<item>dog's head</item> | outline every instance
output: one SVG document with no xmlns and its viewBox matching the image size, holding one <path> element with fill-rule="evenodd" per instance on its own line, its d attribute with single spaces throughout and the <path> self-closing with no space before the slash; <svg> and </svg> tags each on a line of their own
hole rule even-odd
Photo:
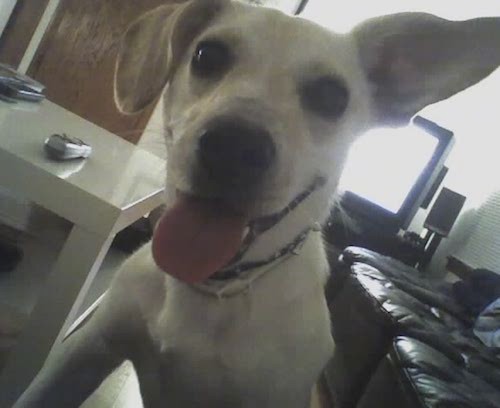
<svg viewBox="0 0 500 408">
<path fill-rule="evenodd" d="M 133 24 L 126 33 L 117 64 L 116 79 L 116 99 L 121 111 L 132 113 L 139 111 L 157 98 L 165 88 L 164 107 L 168 153 L 168 206 L 174 209 L 175 219 L 192 218 L 207 203 L 235 216 L 231 222 L 212 217 L 241 239 L 241 230 L 249 221 L 280 211 L 318 180 L 326 181 L 309 199 L 309 206 L 294 222 L 302 228 L 312 221 L 322 221 L 328 212 L 328 200 L 337 184 L 349 146 L 357 136 L 373 126 L 405 124 L 424 106 L 446 98 L 474 84 L 492 72 L 500 63 L 500 18 L 452 22 L 428 14 L 408 13 L 374 19 L 361 25 L 348 35 L 335 34 L 307 20 L 288 16 L 278 11 L 227 0 L 192 0 L 176 5 L 163 6 L 148 13 Z M 236 244 L 225 256 L 235 255 Z"/>
</svg>

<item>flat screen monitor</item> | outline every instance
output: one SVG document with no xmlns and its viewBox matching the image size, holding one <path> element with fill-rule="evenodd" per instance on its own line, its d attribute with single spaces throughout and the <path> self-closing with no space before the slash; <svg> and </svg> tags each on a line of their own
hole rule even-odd
<svg viewBox="0 0 500 408">
<path fill-rule="evenodd" d="M 382 128 L 371 131 L 360 137 L 352 146 L 338 187 L 343 193 L 342 204 L 347 210 L 379 223 L 385 223 L 396 229 L 407 228 L 418 209 L 432 188 L 442 169 L 453 143 L 453 133 L 424 118 L 417 115 L 409 126 L 402 128 Z"/>
</svg>

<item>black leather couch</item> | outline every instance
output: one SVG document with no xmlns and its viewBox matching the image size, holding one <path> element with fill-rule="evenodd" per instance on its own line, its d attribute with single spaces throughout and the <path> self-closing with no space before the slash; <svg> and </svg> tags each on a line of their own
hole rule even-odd
<svg viewBox="0 0 500 408">
<path fill-rule="evenodd" d="M 418 271 L 396 260 L 365 249 L 350 247 L 343 251 L 339 261 L 332 268 L 332 277 L 327 288 L 327 298 L 332 318 L 332 331 L 336 344 L 336 350 L 324 373 L 324 382 L 335 408 L 471 407 L 484 408 L 500 407 L 500 350 L 486 348 L 473 334 L 471 328 L 474 320 L 455 299 L 449 285 L 429 280 Z"/>
</svg>

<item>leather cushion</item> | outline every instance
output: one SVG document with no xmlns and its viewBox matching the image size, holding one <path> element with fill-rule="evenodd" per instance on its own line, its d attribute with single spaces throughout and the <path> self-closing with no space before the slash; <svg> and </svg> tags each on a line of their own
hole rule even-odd
<svg viewBox="0 0 500 408">
<path fill-rule="evenodd" d="M 491 407 L 500 407 L 500 392 L 493 385 L 474 375 L 464 367 L 449 359 L 443 354 L 423 343 L 412 338 L 396 338 L 389 356 L 395 366 L 404 371 L 411 384 L 428 406 L 466 406 L 486 408 Z"/>
<path fill-rule="evenodd" d="M 496 381 L 496 374 L 490 374 L 489 365 L 495 367 L 497 363 L 495 353 L 485 349 L 481 342 L 473 336 L 469 326 L 469 321 L 460 314 L 460 309 L 446 293 L 441 294 L 435 285 L 421 276 L 418 271 L 390 258 L 381 256 L 371 251 L 351 247 L 342 254 L 342 272 L 337 271 L 336 276 L 348 276 L 344 280 L 341 290 L 328 300 L 332 318 L 332 333 L 336 342 L 336 353 L 324 373 L 338 407 L 354 407 L 357 401 L 378 365 L 390 348 L 394 337 L 401 335 L 411 336 L 437 349 L 450 360 L 461 366 L 468 364 L 467 369 L 492 382 Z"/>
</svg>

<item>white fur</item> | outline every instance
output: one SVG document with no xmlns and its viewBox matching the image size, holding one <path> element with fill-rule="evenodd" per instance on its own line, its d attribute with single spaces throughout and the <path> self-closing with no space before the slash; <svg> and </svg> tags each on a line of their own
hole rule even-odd
<svg viewBox="0 0 500 408">
<path fill-rule="evenodd" d="M 307 227 L 326 219 L 348 147 L 357 136 L 371 126 L 407 121 L 423 106 L 452 95 L 482 79 L 500 65 L 500 19 L 477 20 L 473 23 L 452 23 L 429 15 L 407 14 L 369 21 L 348 35 L 336 35 L 308 21 L 290 17 L 273 10 L 248 6 L 231 0 L 191 1 L 187 5 L 162 7 L 138 22 L 128 34 L 117 72 L 117 95 L 121 108 L 135 112 L 157 96 L 163 86 L 168 85 L 165 96 L 168 153 L 167 206 L 172 204 L 176 190 L 192 191 L 189 174 L 196 160 L 195 149 L 200 129 L 217 113 L 237 113 L 268 128 L 278 149 L 277 163 L 248 210 L 254 218 L 282 209 L 319 174 L 329 180 L 272 229 L 260 236 L 243 260 L 261 260 L 284 246 Z M 131 359 L 138 374 L 145 406 L 182 408 L 209 407 L 305 408 L 309 404 L 310 391 L 334 349 L 323 291 L 328 267 L 319 232 L 313 231 L 300 251 L 263 268 L 251 270 L 238 279 L 223 283 L 206 282 L 192 287 L 167 275 L 154 264 L 149 243 L 123 264 L 105 300 L 89 323 L 64 342 L 55 358 L 51 358 L 15 407 L 74 407 L 81 403 L 122 360 Z M 318 75 L 341 75 L 350 91 L 350 102 L 343 116 L 330 120 L 319 117 L 304 107 L 297 95 L 298 83 Z M 221 82 L 200 85 L 191 75 L 188 64 L 196 43 L 209 35 L 227 39 L 237 51 L 237 63 Z M 190 7 L 202 15 L 212 3 L 222 8 L 187 44 L 182 56 L 175 53 L 174 35 L 190 13 Z"/>
</svg>

